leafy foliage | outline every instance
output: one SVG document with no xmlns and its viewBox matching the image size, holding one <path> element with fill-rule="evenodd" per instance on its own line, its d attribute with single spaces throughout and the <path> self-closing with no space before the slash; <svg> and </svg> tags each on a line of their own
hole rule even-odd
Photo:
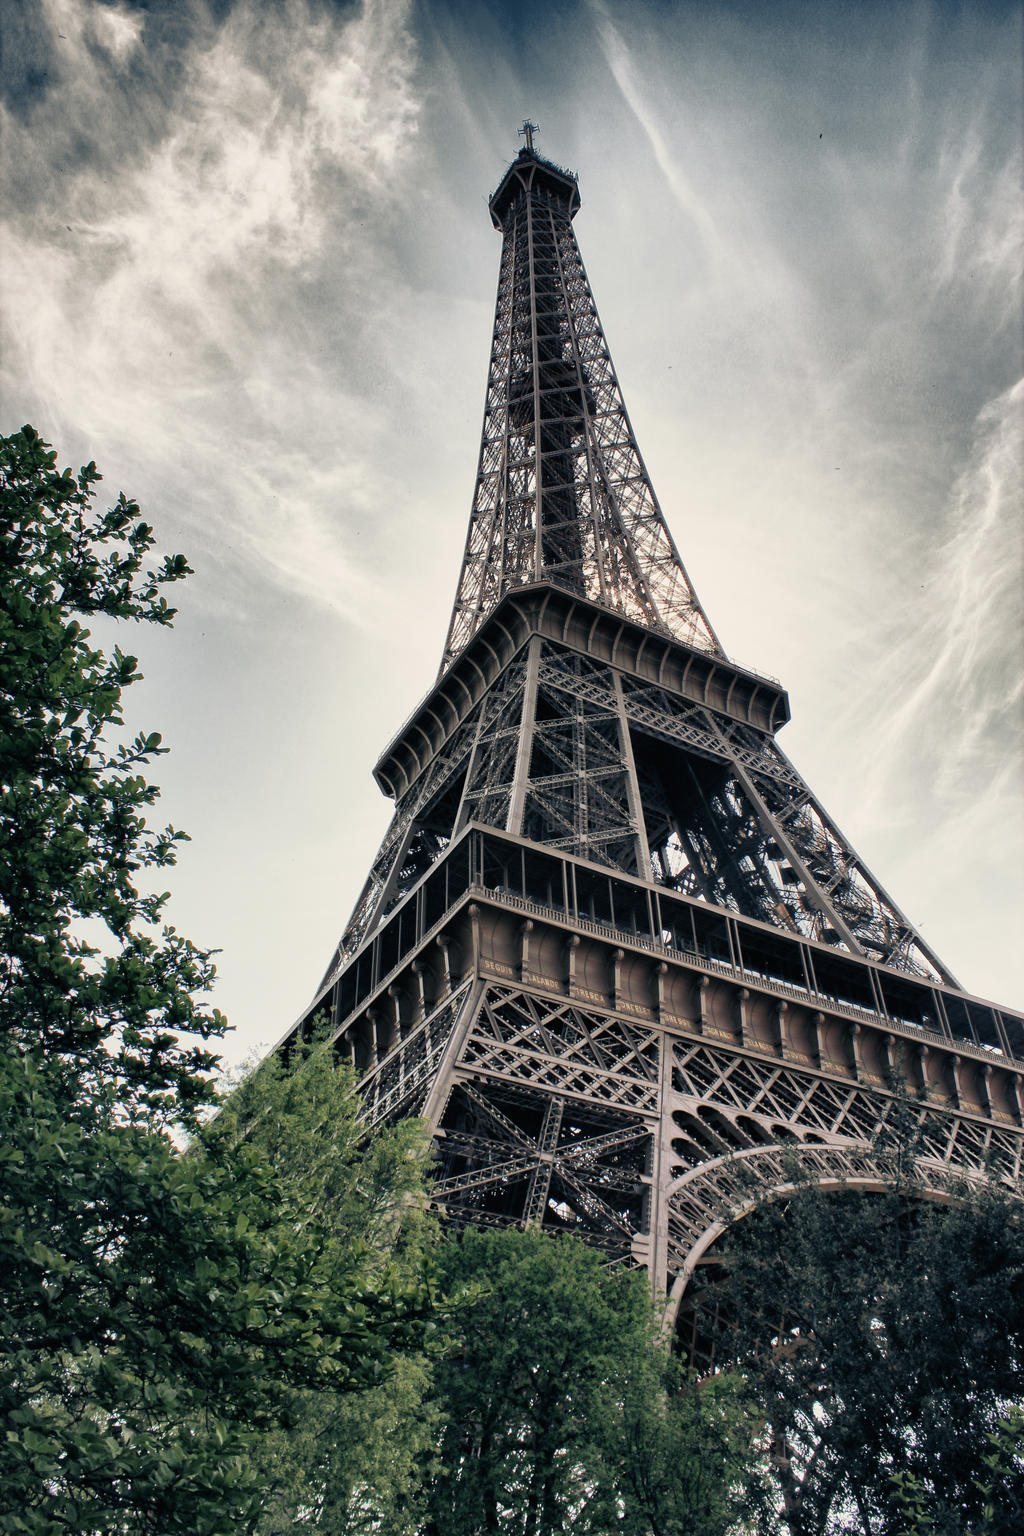
<svg viewBox="0 0 1024 1536">
<path fill-rule="evenodd" d="M 296 1394 L 291 1405 L 286 1429 L 262 1440 L 257 1457 L 265 1479 L 265 1493 L 257 1518 L 247 1529 L 259 1536 L 287 1536 L 293 1532 L 314 1531 L 328 1536 L 417 1536 L 421 1530 L 425 1497 L 424 1470 L 432 1462 L 437 1426 L 437 1411 L 430 1397 L 431 1370 L 427 1355 L 397 1357 L 387 1379 L 358 1393 L 334 1394 L 324 1392 Z"/>
<path fill-rule="evenodd" d="M 436 1395 L 441 1414 L 439 1453 L 431 1482 L 426 1536 L 474 1536 L 484 1532 L 512 1536 L 554 1536 L 562 1531 L 662 1536 L 681 1529 L 698 1529 L 710 1536 L 728 1529 L 736 1513 L 736 1494 L 754 1425 L 734 1383 L 723 1381 L 706 1390 L 680 1377 L 656 1335 L 654 1314 L 645 1276 L 607 1272 L 599 1254 L 572 1239 L 555 1239 L 532 1228 L 526 1232 L 469 1230 L 441 1252 L 442 1281 L 453 1296 L 466 1295 L 458 1341 L 436 1370 Z"/>
<path fill-rule="evenodd" d="M 421 1147 L 408 1127 L 362 1150 L 352 1082 L 322 1047 L 286 1070 L 271 1062 L 240 1093 L 251 1121 L 244 1129 L 232 1102 L 185 1156 L 165 1136 L 121 1122 L 96 1092 L 69 1115 L 65 1103 L 48 1094 L 45 1075 L 25 1057 L 21 1082 L 9 1070 L 3 1084 L 5 1121 L 21 1134 L 13 1149 L 20 1177 L 11 1181 L 1 1216 L 4 1293 L 2 1396 L 9 1434 L 1 1459 L 11 1532 L 237 1532 L 258 1515 L 264 1501 L 264 1468 L 276 1433 L 293 1419 L 296 1392 L 331 1400 L 385 1381 L 399 1356 L 421 1349 L 432 1300 L 420 1276 L 404 1259 L 409 1247 L 403 1228 L 419 1224 Z"/>
<path fill-rule="evenodd" d="M 233 1535 L 259 1516 L 264 1499 L 261 1450 L 286 1423 L 297 1392 L 339 1397 L 380 1387 L 404 1355 L 420 1351 L 433 1305 L 412 1258 L 422 1225 L 421 1140 L 409 1129 L 364 1148 L 351 1077 L 335 1068 L 325 1046 L 306 1049 L 251 1076 L 211 1125 L 200 1128 L 199 1108 L 215 1098 L 207 1041 L 224 1032 L 225 1020 L 196 1001 L 213 979 L 210 957 L 161 923 L 166 897 L 143 888 L 152 874 L 172 864 L 180 832 L 150 830 L 145 816 L 158 795 L 140 771 L 162 747 L 153 733 L 123 741 L 122 694 L 139 676 L 134 657 L 97 648 L 82 623 L 171 622 L 162 587 L 188 574 L 180 555 L 146 570 L 153 534 L 124 496 L 105 514 L 94 509 L 95 467 L 59 472 L 52 451 L 28 428 L 0 442 L 0 1111 L 4 1127 L 0 1205 L 0 1494 L 4 1529 L 14 1536 Z M 186 1155 L 170 1135 L 182 1123 L 196 1136 Z"/>
<path fill-rule="evenodd" d="M 959 1511 L 936 1511 L 927 1486 L 919 1476 L 905 1472 L 892 1474 L 894 1504 L 901 1514 L 901 1536 L 1001 1536 L 1005 1532 L 1016 1532 L 1024 1528 L 1024 1411 L 1012 1406 L 986 1436 L 988 1447 L 983 1456 L 983 1471 L 973 1482 L 972 1492 L 981 1496 L 981 1507 L 968 1530 L 961 1525 Z"/>
<path fill-rule="evenodd" d="M 656 1345 L 634 1363 L 621 1404 L 613 1404 L 605 1454 L 616 1475 L 618 1529 L 630 1536 L 675 1536 L 676 1532 L 724 1533 L 738 1529 L 748 1508 L 763 1497 L 762 1458 L 763 1420 L 740 1377 L 723 1373 L 699 1381 L 663 1348 Z"/>
<path fill-rule="evenodd" d="M 166 556 L 156 569 L 146 568 L 155 537 L 134 503 L 121 495 L 106 513 L 95 508 L 96 467 L 57 471 L 55 454 L 29 426 L 0 442 L 0 909 L 0 1035 L 21 1048 L 65 1063 L 73 1089 L 82 1079 L 118 1083 L 123 1111 L 189 1119 L 212 1091 L 209 1073 L 216 1060 L 199 1042 L 223 1034 L 225 1019 L 196 1002 L 213 978 L 210 956 L 160 923 L 167 895 L 140 890 L 139 874 L 172 865 L 181 832 L 148 828 L 145 816 L 159 794 L 140 772 L 162 749 L 158 734 L 139 732 L 129 742 L 111 743 L 123 725 L 122 693 L 139 678 L 136 659 L 115 646 L 110 656 L 92 645 L 86 622 L 126 621 L 168 625 L 175 615 L 161 590 L 190 574 L 184 556 Z M 104 953 L 85 937 L 87 922 L 102 929 Z"/>
<path fill-rule="evenodd" d="M 433 1415 L 423 1402 L 429 1377 L 428 1356 L 438 1347 L 431 1256 L 437 1229 L 427 1210 L 424 1178 L 429 1145 L 417 1122 L 404 1122 L 369 1139 L 358 1119 L 359 1104 L 349 1067 L 335 1066 L 329 1046 L 302 1046 L 287 1067 L 272 1056 L 244 1080 L 201 1139 L 205 1153 L 232 1167 L 242 1146 L 269 1172 L 268 1196 L 281 1220 L 316 1235 L 319 1265 L 330 1286 L 326 1314 L 313 1330 L 324 1340 L 338 1327 L 345 1375 L 332 1366 L 303 1381 L 297 1376 L 280 1396 L 276 1421 L 250 1440 L 245 1475 L 263 1493 L 245 1528 L 264 1536 L 306 1530 L 337 1534 L 383 1529 L 382 1520 L 400 1522 L 418 1505 L 418 1454 L 429 1444 Z"/>
<path fill-rule="evenodd" d="M 851 1531 L 873 1536 L 906 1531 L 906 1504 L 900 1504 L 900 1488 L 926 1502 L 932 1530 L 945 1533 L 982 1523 L 987 1501 L 1006 1511 L 1019 1505 L 1024 1486 L 1020 1463 L 986 1493 L 986 1456 L 1007 1408 L 1020 1398 L 1024 1355 L 1024 1212 L 1008 1190 L 992 1182 L 960 1187 L 942 1204 L 922 1198 L 909 1157 L 894 1154 L 891 1182 L 880 1192 L 823 1192 L 792 1169 L 796 1189 L 788 1200 L 765 1205 L 733 1229 L 724 1252 L 724 1279 L 713 1287 L 715 1303 L 732 1319 L 718 1358 L 741 1365 L 771 1427 L 772 1463 L 785 1524 L 795 1536 Z"/>
</svg>

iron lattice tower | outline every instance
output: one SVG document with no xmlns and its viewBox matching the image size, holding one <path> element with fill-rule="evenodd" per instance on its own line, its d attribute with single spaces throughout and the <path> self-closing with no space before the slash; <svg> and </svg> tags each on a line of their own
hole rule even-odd
<svg viewBox="0 0 1024 1536">
<path fill-rule="evenodd" d="M 528 139 L 488 203 L 503 242 L 476 491 L 452 617 L 436 684 L 374 769 L 396 812 L 337 950 L 302 1023 L 328 1010 L 339 1049 L 356 1063 L 370 1121 L 424 1115 L 440 1148 L 437 1196 L 450 1220 L 577 1231 L 614 1261 L 645 1265 L 675 1316 L 691 1270 L 751 1192 L 783 1181 L 786 1146 L 824 1183 L 878 1179 L 874 1141 L 901 1079 L 917 1096 L 926 1174 L 936 1185 L 983 1164 L 1019 1181 L 1024 1140 L 1024 1018 L 966 994 L 852 848 L 774 739 L 790 712 L 782 686 L 729 661 L 688 580 L 637 447 L 574 234 L 577 178 L 535 153 Z"/>
</svg>

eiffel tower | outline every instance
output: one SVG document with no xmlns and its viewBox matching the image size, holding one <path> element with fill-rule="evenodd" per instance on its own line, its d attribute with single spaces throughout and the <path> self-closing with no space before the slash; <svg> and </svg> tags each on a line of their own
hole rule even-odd
<svg viewBox="0 0 1024 1536">
<path fill-rule="evenodd" d="M 339 1052 L 355 1063 L 371 1124 L 415 1114 L 427 1120 L 439 1150 L 436 1196 L 449 1221 L 576 1232 L 616 1263 L 646 1267 L 694 1359 L 708 1343 L 680 1303 L 693 1270 L 756 1190 L 784 1184 L 793 1154 L 823 1186 L 881 1178 L 875 1142 L 903 1084 L 913 1094 L 927 1179 L 934 1187 L 984 1166 L 1019 1181 L 1024 1140 L 1024 1017 L 968 995 L 888 895 L 776 743 L 790 707 L 780 684 L 730 662 L 693 590 L 641 459 L 572 227 L 580 202 L 576 176 L 536 154 L 529 122 L 521 149 L 488 202 L 502 250 L 478 472 L 461 573 L 437 682 L 376 763 L 375 777 L 396 808 L 359 900 L 300 1028 L 327 1012 Z"/>
</svg>

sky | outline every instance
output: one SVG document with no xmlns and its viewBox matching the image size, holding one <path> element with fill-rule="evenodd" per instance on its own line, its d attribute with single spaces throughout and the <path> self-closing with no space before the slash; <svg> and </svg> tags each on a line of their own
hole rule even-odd
<svg viewBox="0 0 1024 1536">
<path fill-rule="evenodd" d="M 131 728 L 161 731 L 171 751 L 154 766 L 163 818 L 191 833 L 172 878 L 171 916 L 182 933 L 221 952 L 215 1001 L 234 1025 L 223 1054 L 236 1062 L 277 1040 L 312 998 L 390 817 L 371 767 L 436 675 L 456 584 L 476 468 L 500 245 L 485 206 L 533 118 L 539 152 L 579 173 L 578 238 L 641 451 L 694 584 L 730 656 L 786 685 L 794 717 L 779 740 L 868 865 L 969 992 L 1024 1004 L 1022 587 L 1021 8 L 998 4 L 681 3 L 658 0 L 367 0 L 360 6 L 301 0 L 6 1 L 1 299 L 3 431 L 30 421 L 73 467 L 95 459 L 109 493 L 136 496 L 163 549 L 185 552 L 193 568 L 173 632 L 119 635 L 146 675 L 125 701 Z"/>
</svg>

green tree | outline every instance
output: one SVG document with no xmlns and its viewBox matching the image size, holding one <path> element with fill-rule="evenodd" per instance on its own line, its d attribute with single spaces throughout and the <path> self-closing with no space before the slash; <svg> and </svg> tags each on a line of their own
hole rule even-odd
<svg viewBox="0 0 1024 1536">
<path fill-rule="evenodd" d="M 983 1458 L 985 1470 L 974 1481 L 974 1492 L 981 1495 L 981 1507 L 968 1530 L 959 1523 L 959 1512 L 936 1511 L 928 1486 L 921 1477 L 906 1472 L 892 1474 L 894 1506 L 900 1511 L 896 1526 L 900 1536 L 941 1536 L 945 1532 L 961 1536 L 1002 1536 L 1024 1528 L 1024 1410 L 1011 1406 L 987 1436 L 988 1448 Z"/>
<path fill-rule="evenodd" d="M 525 1232 L 470 1229 L 443 1248 L 439 1267 L 453 1304 L 464 1294 L 456 1343 L 436 1369 L 435 1390 L 441 1417 L 439 1452 L 430 1483 L 428 1536 L 551 1536 L 563 1532 L 664 1536 L 690 1528 L 711 1536 L 730 1527 L 754 1425 L 734 1385 L 723 1381 L 705 1391 L 679 1377 L 658 1337 L 645 1276 L 608 1272 L 597 1252 L 570 1238 L 556 1240 L 534 1228 Z"/>
<path fill-rule="evenodd" d="M 74 476 L 30 427 L 0 441 L 0 1034 L 9 1045 L 63 1067 L 72 1098 L 83 1083 L 115 1086 L 125 1117 L 189 1122 L 212 1093 L 211 1071 L 216 1060 L 201 1042 L 224 1034 L 225 1019 L 198 1002 L 214 975 L 209 953 L 197 949 L 161 921 L 168 896 L 143 889 L 140 877 L 173 864 L 180 831 L 149 828 L 145 817 L 159 794 L 140 771 L 163 750 L 158 734 L 142 732 L 123 742 L 122 693 L 140 678 L 136 659 L 115 646 L 109 655 L 93 645 L 84 622 L 170 624 L 175 614 L 162 590 L 190 574 L 183 555 L 169 556 L 147 569 L 154 533 L 123 493 L 105 513 L 93 505 L 99 476 L 93 463 Z"/>
<path fill-rule="evenodd" d="M 431 1371 L 427 1354 L 395 1356 L 386 1379 L 358 1393 L 311 1392 L 294 1395 L 286 1427 L 265 1438 L 255 1452 L 267 1489 L 255 1521 L 247 1528 L 258 1536 L 289 1536 L 293 1532 L 315 1531 L 326 1536 L 419 1536 L 425 1503 L 424 1470 L 433 1456 L 438 1415 L 430 1397 Z"/>
<path fill-rule="evenodd" d="M 621 1399 L 609 1401 L 603 1445 L 617 1492 L 617 1529 L 629 1536 L 675 1536 L 679 1533 L 700 1532 L 710 1536 L 741 1528 L 742 1516 L 763 1497 L 762 1455 L 763 1421 L 740 1376 L 720 1373 L 699 1381 L 669 1351 L 665 1342 L 652 1342 L 647 1351 L 632 1363 Z"/>
<path fill-rule="evenodd" d="M 429 1293 L 437 1225 L 428 1212 L 424 1179 L 430 1146 L 420 1124 L 408 1120 L 367 1138 L 350 1068 L 336 1066 L 328 1046 L 298 1046 L 287 1066 L 273 1056 L 244 1078 L 216 1120 L 199 1135 L 203 1154 L 231 1167 L 243 1145 L 267 1170 L 281 1220 L 316 1227 L 322 1262 L 346 1318 L 354 1316 L 371 1332 L 345 1338 L 345 1353 L 363 1372 L 360 1391 L 350 1390 L 354 1382 L 333 1376 L 283 1392 L 274 1423 L 250 1439 L 246 1473 L 264 1492 L 244 1529 L 263 1536 L 307 1530 L 334 1536 L 415 1530 L 420 1501 L 420 1458 L 431 1446 L 435 1415 L 426 1400 L 430 1379 L 429 1357 L 438 1345 Z"/>
<path fill-rule="evenodd" d="M 257 1520 L 265 1502 L 264 1468 L 281 1428 L 293 1421 L 296 1395 L 312 1394 L 325 1401 L 379 1386 L 393 1369 L 396 1355 L 421 1351 L 431 1302 L 421 1276 L 386 1255 L 414 1211 L 421 1156 L 412 1153 L 408 1131 L 361 1150 L 357 1097 L 325 1051 L 288 1072 L 295 1116 L 284 1126 L 275 1122 L 276 1084 L 259 1084 L 268 1106 L 258 1132 L 228 1138 L 220 1121 L 185 1155 L 166 1137 L 119 1121 L 116 1106 L 93 1094 L 74 1115 L 50 1092 L 43 1073 L 32 1063 L 19 1101 L 7 1075 L 1 1107 L 14 1135 L 8 1147 L 8 1187 L 0 1214 L 0 1259 L 3 1263 L 2 1388 L 7 1437 L 0 1452 L 6 1531 L 236 1534 Z M 374 1225 L 374 1177 L 396 1163 L 409 1201 L 396 1210 L 386 1236 Z M 312 1141 L 334 1170 L 330 1180 L 302 1164 Z M 319 1193 L 324 1181 L 337 1201 L 346 1185 L 345 1220 Z M 315 1113 L 327 1096 L 335 1107 L 330 1123 L 316 1123 Z M 362 1210 L 363 1236 L 347 1237 Z M 302 1123 L 305 1099 L 313 1122 Z"/>
<path fill-rule="evenodd" d="M 200 1109 L 214 1101 L 212 1041 L 226 1022 L 200 1001 L 214 974 L 209 957 L 163 923 L 166 897 L 145 887 L 173 861 L 180 832 L 150 829 L 145 818 L 158 793 L 141 771 L 161 748 L 157 735 L 125 737 L 121 695 L 140 676 L 133 656 L 96 647 L 83 621 L 106 630 L 125 622 L 168 624 L 173 616 L 161 589 L 188 574 L 180 555 L 147 569 L 154 535 L 123 495 L 105 514 L 95 509 L 95 466 L 73 476 L 29 427 L 0 443 L 0 1114 L 3 1124 L 0 1240 L 0 1483 L 4 1529 L 16 1534 L 235 1536 L 261 1509 L 260 1449 L 286 1421 L 295 1392 L 349 1394 L 378 1387 L 399 1355 L 421 1348 L 431 1303 L 420 1278 L 382 1252 L 420 1221 L 415 1190 L 422 1158 L 408 1138 L 360 1153 L 353 1088 L 322 1046 L 257 1074 L 211 1125 L 200 1129 Z M 402 1174 L 389 1208 L 374 1180 Z M 196 1136 L 187 1156 L 171 1136 L 182 1125 Z"/>
<path fill-rule="evenodd" d="M 907 1531 L 906 1498 L 922 1501 L 935 1532 L 1013 1528 L 1000 1512 L 1020 1508 L 1024 1477 L 1019 1460 L 987 1493 L 986 1466 L 993 1435 L 1011 1404 L 1022 1401 L 1024 1354 L 1024 1210 L 1011 1191 L 995 1182 L 962 1185 L 943 1203 L 924 1199 L 905 1145 L 892 1151 L 889 1183 L 879 1193 L 845 1189 L 831 1194 L 804 1180 L 795 1161 L 791 1171 L 795 1187 L 789 1198 L 764 1205 L 732 1228 L 723 1256 L 722 1277 L 709 1298 L 731 1323 L 719 1340 L 718 1359 L 741 1366 L 770 1426 L 771 1458 L 782 1524 L 795 1536 L 848 1532 L 876 1536 Z M 995 1500 L 995 1526 L 984 1526 L 986 1504 Z"/>
</svg>

